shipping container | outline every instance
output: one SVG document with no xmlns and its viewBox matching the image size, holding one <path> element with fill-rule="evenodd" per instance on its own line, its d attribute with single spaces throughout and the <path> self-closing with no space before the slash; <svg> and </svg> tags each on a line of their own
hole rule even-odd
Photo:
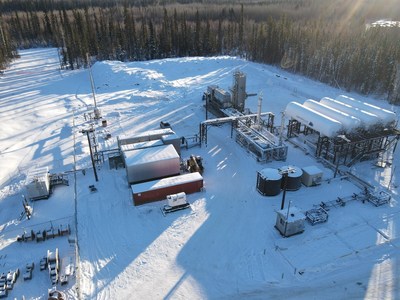
<svg viewBox="0 0 400 300">
<path fill-rule="evenodd" d="M 126 151 L 123 154 L 126 168 L 128 183 L 131 184 L 180 174 L 180 158 L 173 145 L 165 145 L 161 146 L 141 149 L 136 150 Z"/>
<path fill-rule="evenodd" d="M 203 177 L 197 172 L 195 172 L 172 177 L 164 178 L 157 180 L 136 184 L 131 185 L 133 200 L 134 205 L 139 205 L 147 203 L 161 200 L 166 199 L 167 195 L 176 194 L 182 192 L 189 194 L 198 192 L 202 190 L 203 186 Z"/>
</svg>

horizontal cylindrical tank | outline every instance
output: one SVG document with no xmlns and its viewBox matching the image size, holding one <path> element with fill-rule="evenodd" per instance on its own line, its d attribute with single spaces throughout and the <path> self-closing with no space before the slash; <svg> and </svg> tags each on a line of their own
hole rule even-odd
<svg viewBox="0 0 400 300">
<path fill-rule="evenodd" d="M 262 195 L 269 196 L 274 196 L 279 194 L 281 190 L 281 182 L 282 176 L 277 169 L 269 168 L 265 168 L 257 173 L 257 189 Z"/>
<path fill-rule="evenodd" d="M 354 107 L 337 100 L 332 99 L 327 97 L 325 97 L 320 100 L 320 103 L 324 104 L 328 106 L 344 112 L 357 118 L 360 119 L 362 125 L 366 130 L 371 129 L 375 126 L 382 123 L 378 117 L 376 115 L 363 110 L 358 109 Z"/>
<path fill-rule="evenodd" d="M 392 126 L 396 123 L 397 118 L 396 114 L 393 112 L 374 105 L 360 101 L 350 97 L 344 95 L 340 95 L 335 99 L 337 100 L 357 108 L 374 114 L 380 118 L 385 126 Z"/>
<path fill-rule="evenodd" d="M 329 137 L 335 137 L 343 131 L 343 127 L 340 122 L 332 118 L 314 110 L 310 108 L 304 106 L 296 102 L 291 102 L 286 106 L 285 115 L 292 118 L 313 129 L 319 132 L 321 135 Z"/>
<path fill-rule="evenodd" d="M 296 166 L 294 166 L 288 165 L 290 166 L 284 166 L 278 169 L 279 173 L 282 175 L 282 179 L 281 186 L 283 190 L 285 187 L 285 176 L 287 176 L 286 183 L 286 190 L 289 191 L 295 191 L 301 188 L 301 181 L 303 173 L 302 169 Z"/>
<path fill-rule="evenodd" d="M 350 131 L 355 129 L 361 126 L 361 121 L 357 118 L 346 113 L 336 109 L 328 106 L 324 104 L 311 99 L 304 101 L 304 106 L 312 109 L 330 117 L 342 123 L 343 127 L 344 127 L 345 131 Z"/>
</svg>

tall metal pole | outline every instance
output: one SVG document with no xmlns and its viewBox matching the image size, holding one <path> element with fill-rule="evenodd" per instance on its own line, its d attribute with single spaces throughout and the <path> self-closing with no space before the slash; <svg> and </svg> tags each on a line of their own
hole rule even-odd
<svg viewBox="0 0 400 300">
<path fill-rule="evenodd" d="M 89 55 L 87 52 L 87 58 L 88 64 L 89 74 L 91 85 L 92 92 L 94 101 L 95 108 L 97 108 L 96 96 L 95 95 L 95 87 L 92 74 L 91 69 L 91 65 L 89 61 Z"/>
<path fill-rule="evenodd" d="M 96 182 L 98 181 L 97 171 L 96 168 L 93 155 L 91 144 L 90 138 L 89 134 L 94 130 L 82 130 L 82 132 L 87 134 L 87 137 L 89 145 L 90 154 L 93 168 L 94 172 L 94 174 Z"/>
<path fill-rule="evenodd" d="M 285 209 L 284 208 L 285 199 L 286 191 L 287 181 L 288 173 L 286 172 L 282 175 L 284 175 L 284 178 L 283 193 L 281 205 L 281 210 Z"/>
</svg>

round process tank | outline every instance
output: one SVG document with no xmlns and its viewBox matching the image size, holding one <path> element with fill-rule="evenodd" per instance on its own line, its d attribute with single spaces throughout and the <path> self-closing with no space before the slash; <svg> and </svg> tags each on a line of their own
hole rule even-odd
<svg viewBox="0 0 400 300">
<path fill-rule="evenodd" d="M 381 119 L 384 126 L 394 127 L 392 126 L 394 126 L 397 119 L 397 115 L 393 112 L 374 105 L 360 101 L 350 97 L 344 95 L 340 95 L 335 99 L 337 100 L 357 108 L 371 113 L 376 115 L 377 116 Z"/>
<path fill-rule="evenodd" d="M 282 175 L 280 173 L 277 169 L 270 168 L 266 168 L 262 170 L 257 172 L 257 188 L 258 192 L 265 196 L 275 196 L 279 194 L 281 190 Z"/>
<path fill-rule="evenodd" d="M 309 99 L 304 102 L 304 106 L 312 109 L 330 117 L 342 123 L 343 127 L 344 127 L 345 131 L 351 131 L 357 128 L 361 127 L 361 121 L 357 118 L 346 113 L 336 109 L 328 106 L 324 104 L 311 99 Z"/>
<path fill-rule="evenodd" d="M 295 191 L 301 188 L 302 182 L 302 180 L 301 182 L 303 172 L 301 168 L 300 168 L 296 166 L 287 165 L 289 166 L 284 166 L 279 168 L 278 170 L 281 175 L 282 175 L 281 187 L 283 190 L 285 182 L 284 174 L 288 173 L 287 174 L 286 190 L 289 191 Z"/>
</svg>

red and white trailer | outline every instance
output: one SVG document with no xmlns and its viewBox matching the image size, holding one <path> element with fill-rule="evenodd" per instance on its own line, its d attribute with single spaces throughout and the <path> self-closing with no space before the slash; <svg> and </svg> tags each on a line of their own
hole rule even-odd
<svg viewBox="0 0 400 300">
<path fill-rule="evenodd" d="M 133 200 L 134 205 L 139 205 L 152 202 L 166 199 L 167 195 L 176 194 L 182 192 L 189 194 L 201 191 L 203 187 L 203 177 L 197 172 L 193 172 L 195 173 L 190 173 L 161 179 L 142 183 L 136 184 L 131 185 Z"/>
</svg>

